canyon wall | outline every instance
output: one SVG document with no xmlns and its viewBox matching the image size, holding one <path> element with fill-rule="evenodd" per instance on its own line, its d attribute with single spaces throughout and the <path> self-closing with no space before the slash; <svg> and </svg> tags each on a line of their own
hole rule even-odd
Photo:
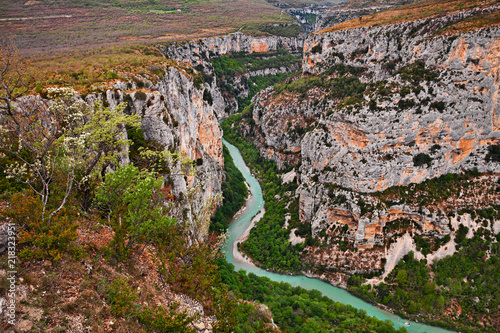
<svg viewBox="0 0 500 333">
<path fill-rule="evenodd" d="M 304 40 L 300 37 L 282 37 L 278 36 L 260 37 L 254 37 L 238 32 L 219 37 L 213 37 L 182 42 L 170 45 L 160 45 L 158 46 L 165 54 L 168 58 L 179 61 L 192 64 L 193 66 L 200 65 L 207 65 L 212 57 L 233 53 L 244 52 L 242 53 L 268 52 L 275 51 L 279 48 L 283 48 L 292 53 L 301 53 Z"/>
<path fill-rule="evenodd" d="M 86 99 L 91 102 L 97 98 L 102 100 L 113 109 L 117 104 L 125 102 L 128 106 L 126 112 L 135 113 L 141 116 L 141 126 L 145 139 L 154 141 L 162 145 L 165 150 L 172 152 L 178 151 L 185 157 L 194 161 L 197 166 L 195 175 L 186 177 L 179 171 L 181 166 L 177 165 L 170 175 L 165 177 L 165 185 L 180 204 L 187 197 L 193 188 L 198 188 L 198 192 L 190 200 L 189 204 L 180 205 L 175 211 L 178 217 L 186 220 L 193 225 L 193 232 L 200 232 L 195 236 L 202 240 L 205 235 L 206 231 L 196 230 L 194 214 L 201 212 L 204 205 L 216 196 L 220 196 L 222 182 L 224 178 L 223 169 L 224 165 L 222 139 L 222 132 L 216 114 L 220 114 L 224 106 L 222 97 L 215 83 L 195 83 L 195 71 L 189 66 L 165 66 L 159 76 L 133 73 L 134 77 L 127 81 L 116 81 L 109 84 L 105 92 L 87 96 Z M 209 215 L 213 212 L 214 206 L 208 210 Z M 137 87 L 140 81 L 141 88 Z"/>
<path fill-rule="evenodd" d="M 489 15 L 500 10 L 499 5 L 487 8 L 457 12 L 433 18 L 393 24 L 310 34 L 304 44 L 303 72 L 283 85 L 269 88 L 255 96 L 252 102 L 251 125 L 240 124 L 240 132 L 255 143 L 261 155 L 275 160 L 281 169 L 293 164 L 298 174 L 299 215 L 302 223 L 311 223 L 312 236 L 325 243 L 327 248 L 312 246 L 305 249 L 314 265 L 350 273 L 383 270 L 382 259 L 391 258 L 391 265 L 416 246 L 410 239 L 426 239 L 437 244 L 445 235 L 457 233 L 458 226 L 451 224 L 461 209 L 484 209 L 500 203 L 498 193 L 492 190 L 498 180 L 500 164 L 490 156 L 500 141 L 500 88 L 500 28 L 494 26 L 443 33 L 449 27 L 479 15 Z M 474 170 L 475 176 L 457 186 L 452 195 L 441 194 L 441 199 L 429 200 L 422 193 L 432 196 L 433 187 L 418 184 L 449 174 L 460 174 L 466 170 Z M 337 283 L 341 280 L 336 274 L 326 274 L 324 278 Z M 484 222 L 485 229 L 494 232 L 493 223 Z M 433 254 L 450 253 L 440 248 Z"/>
</svg>

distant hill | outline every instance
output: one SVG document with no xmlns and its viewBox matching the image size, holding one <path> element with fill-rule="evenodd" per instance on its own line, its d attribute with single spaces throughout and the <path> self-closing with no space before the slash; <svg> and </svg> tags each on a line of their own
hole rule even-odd
<svg viewBox="0 0 500 333">
<path fill-rule="evenodd" d="M 130 0 L 78 0 L 26 1 L 4 0 L 0 2 L 0 36 L 12 36 L 17 46 L 23 54 L 59 50 L 86 49 L 107 44 L 142 43 L 184 39 L 220 35 L 239 30 L 253 34 L 297 35 L 300 30 L 294 19 L 278 6 L 278 2 L 253 0 L 223 0 L 219 1 L 199 0 L 162 1 Z M 301 7 L 305 4 L 320 4 L 324 2 L 313 0 L 279 0 L 280 5 Z"/>
<path fill-rule="evenodd" d="M 322 13 L 318 18 L 316 22 L 316 26 L 315 30 L 321 30 L 352 19 L 363 16 L 383 11 L 417 1 L 415 0 L 350 0 L 336 5 Z"/>
</svg>

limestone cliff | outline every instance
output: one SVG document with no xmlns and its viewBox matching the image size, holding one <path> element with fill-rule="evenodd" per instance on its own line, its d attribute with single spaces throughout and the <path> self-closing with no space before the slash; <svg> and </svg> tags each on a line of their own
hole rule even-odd
<svg viewBox="0 0 500 333">
<path fill-rule="evenodd" d="M 261 155 L 275 160 L 281 169 L 292 163 L 298 166 L 300 219 L 305 223 L 311 223 L 312 236 L 323 241 L 323 246 L 308 246 L 305 250 L 313 264 L 328 269 L 323 277 L 335 283 L 343 283 L 343 273 L 376 271 L 382 273 L 387 259 L 386 274 L 396 262 L 410 250 L 420 250 L 424 239 L 432 244 L 428 260 L 450 252 L 440 247 L 440 240 L 446 235 L 456 233 L 458 226 L 452 224 L 453 219 L 460 219 L 464 209 L 485 209 L 500 202 L 496 187 L 500 166 L 490 155 L 500 142 L 499 120 L 500 56 L 500 28 L 494 25 L 470 28 L 466 22 L 480 21 L 478 17 L 498 17 L 500 6 L 494 5 L 483 8 L 454 12 L 436 17 L 391 24 L 311 34 L 305 41 L 302 73 L 279 85 L 261 92 L 253 100 L 249 123 L 240 125 L 240 132 L 257 145 Z M 461 174 L 466 170 L 474 170 L 473 174 L 443 178 L 448 174 Z M 485 223 L 484 229 L 494 232 L 494 223 Z"/>
<path fill-rule="evenodd" d="M 248 85 L 249 77 L 260 76 L 274 75 L 278 73 L 292 72 L 300 67 L 296 64 L 289 66 L 286 65 L 269 68 L 261 68 L 242 74 L 226 77 L 217 78 L 212 61 L 220 56 L 240 53 L 249 54 L 255 53 L 262 54 L 269 54 L 269 57 L 275 57 L 279 54 L 278 50 L 283 49 L 290 53 L 298 56 L 302 53 L 302 49 L 304 40 L 303 37 L 282 37 L 278 36 L 256 37 L 237 32 L 229 35 L 188 41 L 182 43 L 167 45 L 158 45 L 159 49 L 169 58 L 178 61 L 190 64 L 203 74 L 204 78 L 208 79 L 213 87 L 219 86 L 219 90 L 222 90 L 223 95 L 223 99 L 215 101 L 216 104 L 224 103 L 225 105 L 217 111 L 216 115 L 220 119 L 228 116 L 238 110 L 238 106 L 237 97 L 242 98 L 247 98 L 250 89 Z M 221 89 L 222 85 L 230 85 L 235 92 L 236 96 L 232 93 L 226 93 Z"/>
<path fill-rule="evenodd" d="M 168 58 L 192 64 L 193 66 L 200 65 L 206 65 L 210 58 L 230 53 L 245 52 L 243 53 L 266 52 L 275 51 L 279 48 L 283 48 L 292 53 L 302 51 L 303 43 L 303 38 L 273 36 L 265 37 L 255 37 L 237 32 L 225 36 L 208 38 L 193 40 L 183 43 L 164 46 L 159 46 Z"/>
<path fill-rule="evenodd" d="M 416 183 L 448 173 L 477 167 L 479 171 L 500 172 L 499 164 L 484 161 L 488 146 L 499 141 L 500 38 L 500 28 L 488 28 L 452 36 L 434 36 L 433 31 L 456 20 L 472 15 L 473 11 L 454 14 L 443 18 L 405 23 L 380 27 L 355 29 L 311 36 L 305 44 L 304 72 L 319 73 L 338 63 L 364 68 L 359 81 L 372 85 L 373 89 L 367 89 L 359 103 L 353 106 L 338 106 L 333 112 L 323 114 L 319 123 L 324 125 L 305 135 L 302 141 L 302 154 L 303 170 L 311 175 L 328 167 L 335 167 L 335 171 L 324 172 L 319 178 L 362 192 L 380 191 L 392 186 Z M 423 164 L 414 159 L 420 154 L 427 154 L 430 158 Z M 322 52 L 312 53 L 312 47 L 322 44 Z M 491 7 L 490 11 L 497 11 L 500 7 Z"/>
<path fill-rule="evenodd" d="M 127 102 L 126 112 L 136 113 L 141 116 L 141 126 L 146 140 L 152 140 L 162 145 L 164 149 L 172 152 L 177 151 L 181 152 L 183 156 L 192 160 L 197 164 L 195 177 L 185 177 L 175 172 L 169 177 L 165 178 L 166 185 L 177 199 L 182 203 L 182 198 L 186 198 L 191 189 L 198 187 L 200 191 L 190 201 L 191 209 L 183 213 L 183 207 L 179 207 L 178 217 L 194 222 L 193 214 L 197 213 L 202 210 L 203 205 L 215 196 L 220 195 L 223 176 L 222 132 L 216 115 L 221 113 L 224 106 L 220 92 L 214 83 L 195 82 L 198 73 L 189 66 L 166 66 L 159 71 L 159 75 L 131 74 L 128 81 L 120 80 L 109 84 L 105 92 L 86 96 L 89 101 L 99 97 L 113 109 L 118 103 Z M 200 239 L 204 238 L 206 230 L 199 230 L 193 224 L 193 233 Z M 212 207 L 208 213 L 212 212 Z"/>
</svg>

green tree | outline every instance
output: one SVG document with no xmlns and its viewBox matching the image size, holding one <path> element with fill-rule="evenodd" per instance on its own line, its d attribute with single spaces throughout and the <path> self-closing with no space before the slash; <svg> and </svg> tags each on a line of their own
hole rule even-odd
<svg viewBox="0 0 500 333">
<path fill-rule="evenodd" d="M 165 198 L 161 190 L 163 179 L 146 170 L 140 170 L 134 166 L 129 164 L 119 168 L 114 172 L 108 174 L 105 181 L 97 188 L 95 197 L 97 206 L 108 214 L 108 220 L 115 232 L 112 244 L 115 254 L 120 258 L 128 255 L 137 243 L 148 244 L 173 226 L 177 220 L 168 215 L 172 208 L 165 203 Z"/>
<path fill-rule="evenodd" d="M 406 284 L 408 277 L 406 270 L 399 270 L 396 277 L 396 282 L 397 280 L 398 284 L 402 285 Z"/>
<path fill-rule="evenodd" d="M 83 109 L 84 113 L 81 126 L 74 128 L 74 132 L 70 137 L 79 140 L 76 147 L 78 150 L 78 167 L 77 172 L 79 188 L 82 194 L 82 198 L 81 203 L 84 210 L 89 210 L 91 203 L 91 179 L 95 178 L 109 165 L 117 165 L 124 159 L 127 154 L 130 143 L 125 134 L 127 128 L 131 128 L 136 129 L 140 127 L 139 115 L 128 115 L 124 113 L 125 103 L 120 104 L 113 109 L 103 107 L 101 102 L 97 100 L 92 107 L 88 106 Z"/>
</svg>

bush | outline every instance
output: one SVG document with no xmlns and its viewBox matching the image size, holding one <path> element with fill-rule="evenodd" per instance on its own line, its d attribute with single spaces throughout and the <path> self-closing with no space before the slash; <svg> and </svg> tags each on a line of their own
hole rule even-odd
<svg viewBox="0 0 500 333">
<path fill-rule="evenodd" d="M 322 48 L 321 44 L 318 44 L 314 46 L 311 50 L 312 53 L 314 54 L 318 53 L 322 53 Z"/>
<path fill-rule="evenodd" d="M 111 305 L 110 307 L 110 311 L 113 315 L 120 316 L 125 316 L 130 315 L 133 311 L 133 307 L 134 303 L 138 301 L 137 295 L 131 287 L 130 287 L 127 278 L 122 277 L 112 282 L 108 290 L 107 302 Z"/>
<path fill-rule="evenodd" d="M 63 254 L 71 252 L 76 254 L 79 252 L 75 242 L 78 236 L 77 231 L 78 224 L 75 222 L 75 216 L 67 209 L 63 209 L 52 217 L 52 219 L 43 223 L 41 218 L 42 212 L 42 207 L 40 199 L 34 195 L 31 189 L 21 193 L 17 193 L 12 196 L 10 208 L 2 211 L 2 215 L 10 217 L 21 229 L 20 233 L 19 244 L 23 245 L 19 254 L 20 258 L 29 259 L 33 258 L 40 259 L 48 259 L 56 261 L 62 258 Z"/>
<path fill-rule="evenodd" d="M 436 101 L 438 102 L 433 102 L 430 104 L 430 108 L 433 108 L 441 112 L 445 109 L 446 105 L 443 101 Z"/>
<path fill-rule="evenodd" d="M 134 97 L 135 95 L 135 98 L 139 100 L 144 101 L 148 98 L 147 97 L 146 93 L 145 93 L 141 91 L 136 91 Z"/>
<path fill-rule="evenodd" d="M 413 157 L 413 160 L 414 166 L 419 167 L 425 164 L 428 166 L 430 166 L 431 161 L 432 163 L 432 158 L 428 155 L 424 153 L 420 153 Z"/>
<path fill-rule="evenodd" d="M 213 99 L 211 94 L 209 90 L 205 89 L 203 93 L 203 100 L 207 101 L 208 104 L 211 105 L 213 104 Z"/>
</svg>

